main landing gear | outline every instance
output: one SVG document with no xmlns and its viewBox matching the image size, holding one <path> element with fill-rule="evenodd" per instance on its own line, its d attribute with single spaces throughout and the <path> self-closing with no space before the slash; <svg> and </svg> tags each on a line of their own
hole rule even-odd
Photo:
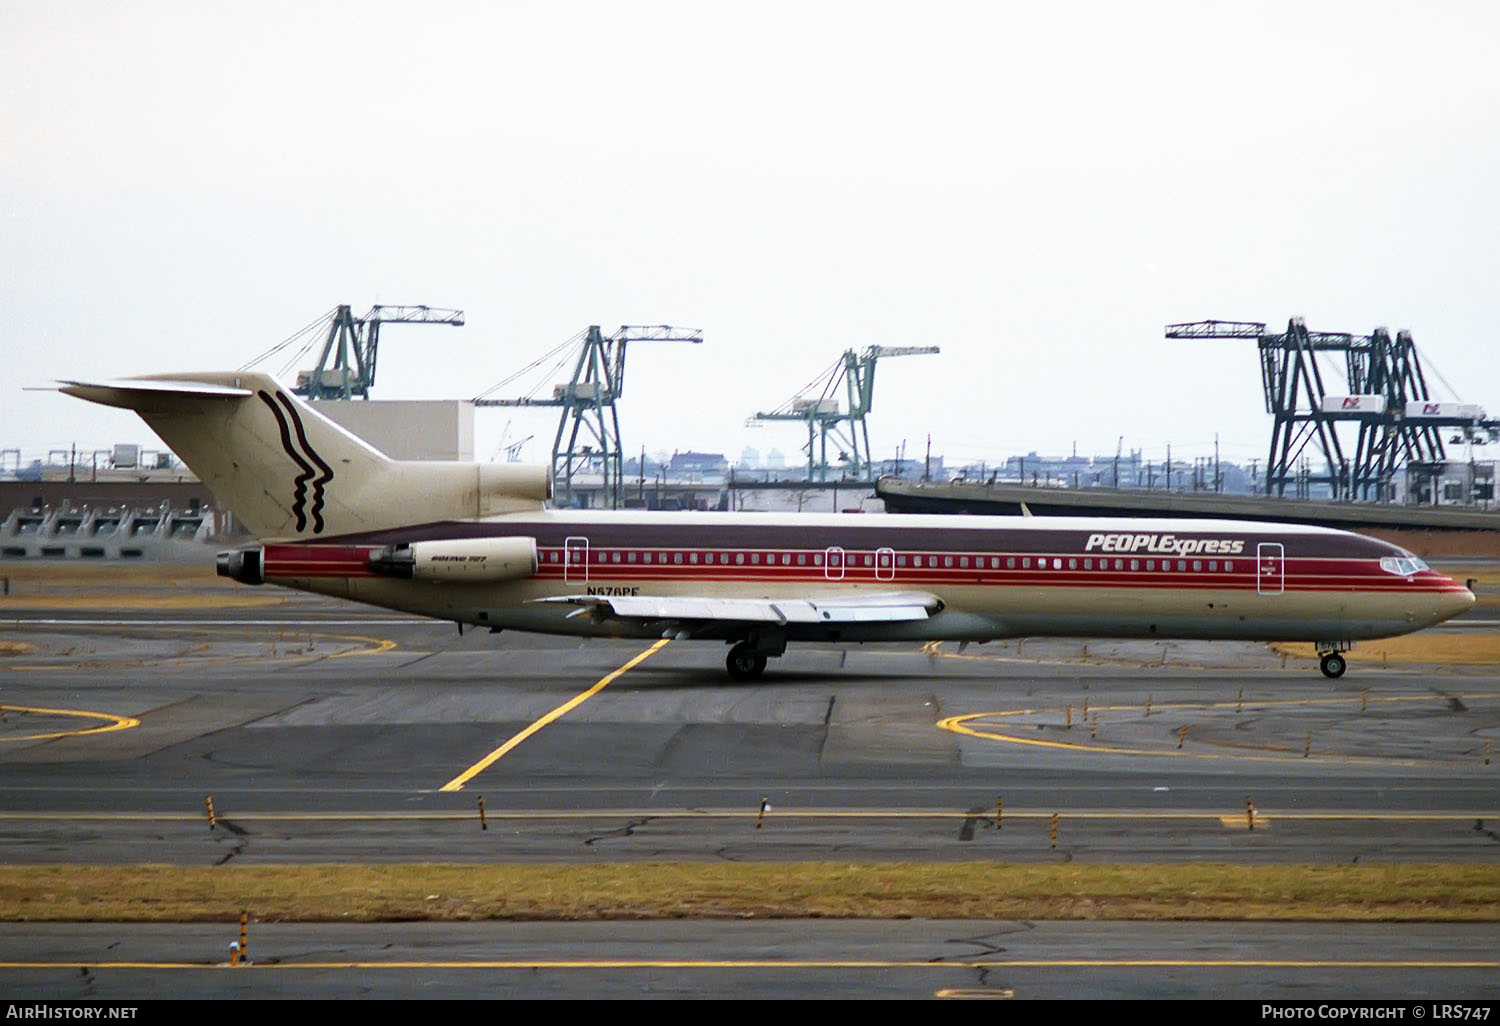
<svg viewBox="0 0 1500 1026">
<path fill-rule="evenodd" d="M 730 649 L 726 661 L 728 673 L 734 680 L 747 680 L 757 678 L 763 673 L 768 661 L 767 655 L 758 651 L 747 642 L 739 642 Z"/>
<path fill-rule="evenodd" d="M 1340 654 L 1336 652 L 1327 652 L 1322 654 L 1320 664 L 1321 671 L 1327 678 L 1336 679 L 1343 675 L 1347 667 L 1346 659 Z"/>
<path fill-rule="evenodd" d="M 726 667 L 731 678 L 735 680 L 750 680 L 760 677 L 766 667 L 769 658 L 780 657 L 786 650 L 787 636 L 777 629 L 751 631 L 732 646 L 726 660 Z"/>
</svg>

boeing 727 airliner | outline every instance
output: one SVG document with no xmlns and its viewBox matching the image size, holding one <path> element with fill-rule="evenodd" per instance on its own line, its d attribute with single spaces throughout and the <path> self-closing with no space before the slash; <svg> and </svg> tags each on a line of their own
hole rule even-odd
<svg viewBox="0 0 1500 1026">
<path fill-rule="evenodd" d="M 267 375 L 236 372 L 153 376 L 105 382 L 64 382 L 62 392 L 137 412 L 262 543 L 219 556 L 219 573 L 248 584 L 270 583 L 476 626 L 582 636 L 705 639 L 730 643 L 726 666 L 734 678 L 754 678 L 791 642 L 982 641 L 1021 636 L 1306 641 L 1317 646 L 1324 675 L 1340 677 L 1353 642 L 1404 634 L 1442 622 L 1474 604 L 1472 592 L 1398 547 L 1352 533 L 1316 527 L 1210 520 L 603 512 L 551 510 L 547 467 L 392 460 L 317 413 Z"/>
</svg>

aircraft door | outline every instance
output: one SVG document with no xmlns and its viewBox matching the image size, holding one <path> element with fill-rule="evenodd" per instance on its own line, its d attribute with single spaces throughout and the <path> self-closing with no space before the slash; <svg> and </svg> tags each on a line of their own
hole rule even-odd
<svg viewBox="0 0 1500 1026">
<path fill-rule="evenodd" d="M 1275 595 L 1283 594 L 1284 586 L 1284 546 L 1280 543 L 1262 543 L 1257 546 L 1257 589 L 1260 594 Z"/>
<path fill-rule="evenodd" d="M 828 547 L 825 551 L 824 566 L 826 578 L 832 580 L 840 580 L 844 578 L 845 572 L 845 551 L 839 547 Z"/>
<path fill-rule="evenodd" d="M 587 537 L 577 536 L 570 536 L 565 539 L 564 568 L 564 581 L 572 583 L 586 583 L 588 579 L 588 564 L 589 546 Z"/>
<path fill-rule="evenodd" d="M 895 553 L 892 548 L 879 548 L 876 553 L 875 576 L 877 580 L 889 581 L 894 579 Z"/>
</svg>

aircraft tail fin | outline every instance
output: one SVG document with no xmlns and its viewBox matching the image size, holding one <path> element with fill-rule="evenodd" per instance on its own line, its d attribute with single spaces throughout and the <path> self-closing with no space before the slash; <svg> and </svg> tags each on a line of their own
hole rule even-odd
<svg viewBox="0 0 1500 1026">
<path fill-rule="evenodd" d="M 263 373 L 226 372 L 158 375 L 99 382 L 65 381 L 60 390 L 78 399 L 134 410 L 260 540 L 323 540 L 445 520 L 477 518 L 539 508 L 550 495 L 550 475 L 545 467 L 429 461 L 395 461 L 322 415 Z"/>
</svg>

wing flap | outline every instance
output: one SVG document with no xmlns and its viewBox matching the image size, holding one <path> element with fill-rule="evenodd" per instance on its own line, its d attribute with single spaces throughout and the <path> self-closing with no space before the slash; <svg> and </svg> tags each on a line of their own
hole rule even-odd
<svg viewBox="0 0 1500 1026">
<path fill-rule="evenodd" d="M 835 596 L 824 598 L 729 598 L 686 596 L 632 596 L 570 595 L 537 600 L 544 602 L 560 602 L 589 607 L 596 614 L 622 619 L 702 622 L 790 624 L 895 622 L 925 619 L 941 606 L 939 600 L 928 593 L 906 592 Z"/>
</svg>

